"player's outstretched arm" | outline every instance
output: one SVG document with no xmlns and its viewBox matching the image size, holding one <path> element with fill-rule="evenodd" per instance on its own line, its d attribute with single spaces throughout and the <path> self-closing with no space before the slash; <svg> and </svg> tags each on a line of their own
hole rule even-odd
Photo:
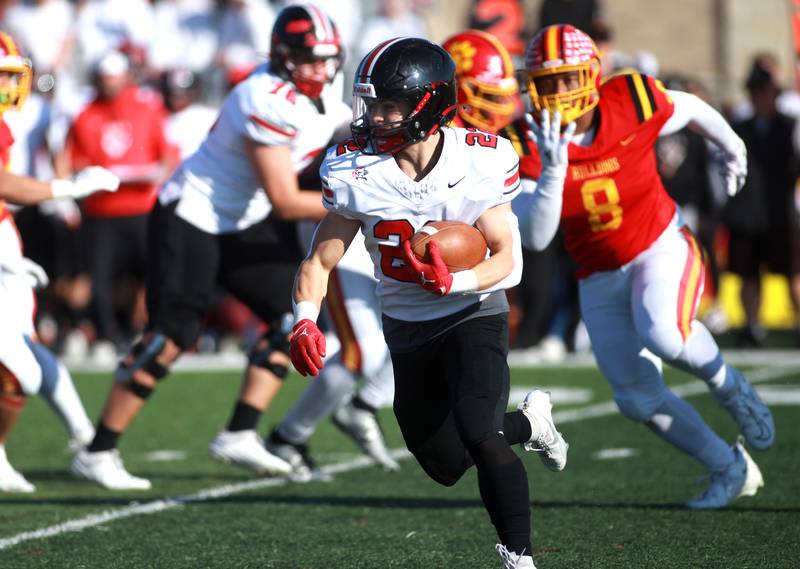
<svg viewBox="0 0 800 569">
<path fill-rule="evenodd" d="M 538 124 L 529 113 L 526 118 L 532 130 L 542 165 L 541 175 L 537 181 L 523 180 L 523 192 L 518 195 L 512 203 L 513 210 L 518 217 L 522 243 L 528 248 L 535 250 L 544 250 L 549 244 L 555 235 L 559 225 L 563 196 L 563 191 L 568 165 L 568 147 L 575 131 L 575 122 L 568 125 L 562 134 L 560 114 L 556 112 L 551 119 L 548 110 L 543 110 Z"/>
<path fill-rule="evenodd" d="M 289 220 L 318 220 L 324 217 L 326 212 L 322 202 L 320 193 L 316 191 L 303 190 L 299 187 L 296 173 L 294 172 L 290 148 L 286 146 L 260 144 L 248 139 L 246 143 L 247 152 L 259 182 L 266 192 L 275 214 L 282 219 Z"/>
<path fill-rule="evenodd" d="M 674 110 L 673 114 L 662 127 L 659 136 L 663 136 L 674 133 L 687 127 L 714 143 L 722 151 L 724 158 L 722 173 L 728 195 L 733 196 L 741 189 L 744 184 L 747 173 L 747 165 L 746 148 L 744 143 L 720 113 L 710 105 L 695 95 L 680 91 L 667 90 L 674 104 Z"/>
<path fill-rule="evenodd" d="M 92 166 L 79 171 L 73 180 L 57 179 L 50 182 L 43 182 L 31 177 L 12 174 L 4 171 L 0 172 L 0 198 L 19 205 L 33 205 L 47 200 L 61 198 L 70 198 L 79 199 L 98 191 L 116 191 L 119 186 L 119 178 L 105 168 Z"/>
<path fill-rule="evenodd" d="M 305 376 L 309 375 L 316 376 L 323 365 L 323 361 L 326 351 L 324 336 L 316 324 L 321 304 L 327 290 L 327 284 L 330 273 L 345 253 L 360 226 L 360 222 L 348 219 L 335 213 L 328 213 L 323 219 L 316 230 L 309 255 L 300 265 L 293 288 L 293 300 L 295 323 L 291 337 L 291 360 L 298 372 Z"/>
</svg>

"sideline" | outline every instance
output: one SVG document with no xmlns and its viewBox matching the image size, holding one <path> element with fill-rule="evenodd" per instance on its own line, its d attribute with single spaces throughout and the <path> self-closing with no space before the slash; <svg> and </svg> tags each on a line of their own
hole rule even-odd
<svg viewBox="0 0 800 569">
<path fill-rule="evenodd" d="M 242 371 L 247 364 L 246 354 L 236 352 L 231 353 L 203 354 L 184 354 L 171 369 L 175 371 Z M 800 366 L 800 349 L 796 350 L 723 350 L 723 357 L 727 363 L 738 366 Z M 567 354 L 564 359 L 557 362 L 544 362 L 536 352 L 531 350 L 512 350 L 508 356 L 509 366 L 513 368 L 577 368 L 596 367 L 595 360 L 591 352 Z M 80 373 L 112 373 L 116 364 L 102 363 L 94 363 L 88 359 L 77 361 L 63 360 L 70 371 Z"/>
</svg>

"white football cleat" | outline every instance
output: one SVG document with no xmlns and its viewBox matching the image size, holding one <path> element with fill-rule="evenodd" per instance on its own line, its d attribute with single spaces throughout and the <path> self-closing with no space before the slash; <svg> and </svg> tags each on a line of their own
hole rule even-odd
<svg viewBox="0 0 800 569">
<path fill-rule="evenodd" d="M 4 445 L 0 445 L 0 491 L 7 492 L 32 493 L 36 490 L 35 486 L 26 480 L 22 474 L 13 468 L 7 458 Z"/>
<path fill-rule="evenodd" d="M 547 468 L 553 471 L 562 471 L 566 465 L 567 461 L 568 444 L 557 430 L 553 421 L 551 412 L 552 406 L 549 393 L 539 390 L 533 390 L 527 394 L 523 402 L 519 404 L 518 408 L 528 419 L 531 424 L 532 436 L 530 440 L 522 443 L 522 447 L 527 451 L 534 451 L 539 453 L 539 457 Z"/>
<path fill-rule="evenodd" d="M 107 489 L 120 490 L 147 490 L 151 488 L 151 482 L 147 479 L 134 476 L 126 470 L 117 449 L 97 452 L 90 452 L 85 449 L 81 449 L 76 453 L 71 466 L 71 472 L 78 477 L 94 482 Z"/>
<path fill-rule="evenodd" d="M 277 475 L 288 475 L 292 470 L 291 464 L 267 451 L 262 440 L 253 429 L 243 431 L 221 431 L 209 445 L 209 451 L 212 457 L 220 462 L 233 464 L 256 472 L 260 474 Z"/>
<path fill-rule="evenodd" d="M 352 438 L 363 452 L 374 460 L 382 468 L 386 471 L 400 471 L 400 465 L 391 455 L 386 447 L 383 435 L 376 414 L 370 411 L 356 407 L 351 400 L 333 413 L 332 420 L 335 426 L 345 434 Z"/>
<path fill-rule="evenodd" d="M 288 476 L 293 482 L 304 483 L 314 481 L 329 482 L 333 480 L 333 476 L 319 468 L 311 456 L 307 443 L 295 444 L 283 438 L 275 429 L 268 438 L 265 444 L 268 451 L 291 465 L 292 471 Z"/>
<path fill-rule="evenodd" d="M 496 544 L 495 548 L 500 556 L 503 563 L 503 569 L 536 569 L 533 563 L 532 555 L 522 555 L 516 554 L 510 551 L 502 544 Z"/>
</svg>

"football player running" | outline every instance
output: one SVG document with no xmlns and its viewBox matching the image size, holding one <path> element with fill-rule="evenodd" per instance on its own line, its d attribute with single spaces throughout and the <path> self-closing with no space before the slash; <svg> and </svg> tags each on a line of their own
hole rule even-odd
<svg viewBox="0 0 800 569">
<path fill-rule="evenodd" d="M 297 176 L 324 148 L 338 125 L 346 122 L 349 110 L 333 87 L 342 56 L 338 33 L 330 17 L 312 5 L 291 5 L 280 12 L 272 28 L 270 58 L 227 95 L 217 121 L 198 150 L 187 158 L 162 188 L 150 220 L 148 277 L 146 282 L 149 319 L 147 331 L 118 368 L 92 443 L 76 455 L 71 468 L 78 475 L 111 489 L 148 489 L 151 481 L 129 474 L 119 458 L 117 442 L 179 355 L 194 345 L 218 284 L 222 286 L 252 309 L 270 328 L 250 352 L 239 397 L 226 428 L 209 444 L 213 458 L 266 474 L 288 474 L 291 465 L 267 451 L 256 433 L 257 422 L 288 374 L 289 354 L 288 329 L 282 327 L 283 316 L 292 310 L 287 294 L 303 252 L 297 241 L 296 220 L 319 220 L 325 213 L 318 191 L 300 189 Z"/>
<path fill-rule="evenodd" d="M 307 442 L 320 420 L 333 412 L 334 424 L 354 439 L 366 454 L 372 457 L 386 470 L 395 470 L 400 467 L 387 450 L 375 414 L 376 409 L 391 403 L 394 385 L 390 356 L 383 337 L 380 318 L 380 308 L 375 289 L 372 262 L 364 250 L 362 237 L 357 235 L 346 254 L 333 271 L 324 305 L 341 347 L 335 352 L 330 345 L 324 366 L 317 380 L 309 385 L 282 422 L 274 429 L 267 442 L 267 449 L 293 464 L 293 479 L 308 480 L 321 474 L 311 457 Z M 459 104 L 452 126 L 473 127 L 494 134 L 509 123 L 519 108 L 518 87 L 509 53 L 493 35 L 477 30 L 467 30 L 449 37 L 442 45 L 455 62 L 458 87 L 457 99 Z M 353 399 L 347 398 L 358 376 L 364 376 L 364 385 Z"/>
<path fill-rule="evenodd" d="M 521 249 L 516 220 L 509 205 L 519 189 L 518 157 L 508 141 L 486 132 L 448 127 L 456 112 L 455 63 L 443 48 L 419 38 L 396 38 L 379 44 L 360 62 L 353 87 L 353 140 L 329 149 L 321 169 L 323 200 L 328 212 L 318 228 L 311 250 L 298 271 L 293 294 L 296 321 L 291 338 L 291 358 L 299 372 L 316 376 L 322 368 L 327 344 L 316 323 L 330 274 L 360 230 L 374 264 L 383 319 L 383 330 L 391 355 L 395 379 L 394 412 L 409 450 L 432 479 L 448 487 L 456 483 L 470 466 L 476 465 L 481 496 L 502 543 L 497 546 L 506 567 L 533 567 L 530 538 L 530 504 L 525 467 L 509 445 L 517 443 L 539 451 L 546 466 L 557 471 L 565 466 L 567 446 L 551 420 L 549 401 L 532 393 L 525 409 L 506 414 L 510 375 L 507 364 L 508 308 L 503 290 L 519 282 Z M 408 239 L 430 220 L 457 220 L 478 226 L 489 244 L 490 256 L 471 270 L 449 273 L 435 245 L 429 246 L 430 264 L 413 259 Z"/>
<path fill-rule="evenodd" d="M 524 243 L 536 249 L 545 248 L 560 223 L 566 248 L 578 267 L 580 306 L 600 370 L 611 384 L 617 406 L 625 416 L 650 428 L 655 434 L 703 464 L 711 474 L 708 489 L 686 505 L 691 508 L 722 508 L 742 495 L 753 495 L 763 483 L 762 475 L 740 441 L 730 447 L 704 421 L 694 408 L 665 386 L 661 368 L 662 360 L 705 381 L 720 404 L 731 414 L 747 444 L 762 451 L 773 443 L 775 431 L 771 413 L 739 370 L 725 364 L 715 340 L 695 315 L 703 284 L 703 256 L 697 240 L 682 222 L 674 201 L 666 194 L 656 170 L 654 147 L 656 138 L 688 126 L 718 146 L 724 155 L 723 173 L 730 196 L 741 188 L 747 169 L 744 145 L 719 113 L 698 98 L 683 92 L 665 90 L 657 80 L 641 74 L 616 75 L 601 84 L 599 78 L 600 61 L 596 47 L 586 34 L 569 25 L 556 25 L 544 29 L 530 42 L 526 57 L 529 93 L 540 123 L 529 120 L 536 144 L 529 141 L 523 150 L 521 169 L 524 177 L 538 179 L 534 192 L 524 194 L 515 203 Z"/>
<path fill-rule="evenodd" d="M 29 395 L 38 394 L 43 396 L 65 425 L 75 447 L 90 440 L 94 432 L 68 371 L 47 348 L 38 342 L 34 328 L 35 300 L 33 289 L 47 286 L 48 278 L 41 266 L 23 256 L 19 235 L 6 202 L 22 205 L 33 205 L 47 200 L 63 198 L 78 199 L 100 190 L 116 191 L 120 180 L 105 168 L 89 167 L 78 173 L 74 180 L 54 180 L 46 183 L 29 177 L 15 175 L 7 171 L 10 149 L 14 139 L 1 114 L 22 108 L 29 94 L 32 70 L 30 61 L 22 55 L 14 40 L 6 33 L 0 32 L 0 289 L 0 417 L 0 491 L 15 492 L 32 492 L 36 488 L 12 467 L 6 455 L 5 443 Z"/>
</svg>

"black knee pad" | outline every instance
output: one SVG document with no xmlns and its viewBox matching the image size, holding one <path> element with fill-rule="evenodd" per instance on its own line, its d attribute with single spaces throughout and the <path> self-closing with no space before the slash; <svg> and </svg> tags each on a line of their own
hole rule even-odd
<svg viewBox="0 0 800 569">
<path fill-rule="evenodd" d="M 281 379 L 287 378 L 288 372 L 288 367 L 284 365 L 271 362 L 269 360 L 271 354 L 277 352 L 290 356 L 290 343 L 286 335 L 279 329 L 273 328 L 261 338 L 254 348 L 250 351 L 248 359 L 249 364 L 269 371 Z M 260 349 L 259 346 L 263 341 L 267 342 L 266 346 Z"/>
<path fill-rule="evenodd" d="M 141 340 L 134 345 L 129 356 L 121 361 L 115 373 L 115 381 L 125 385 L 127 389 L 142 399 L 148 398 L 154 389 L 137 382 L 134 378 L 135 371 L 141 369 L 153 376 L 157 380 L 162 380 L 168 373 L 168 368 L 156 361 L 157 356 L 161 354 L 166 344 L 167 338 L 163 334 L 154 333 L 146 340 Z"/>
</svg>

